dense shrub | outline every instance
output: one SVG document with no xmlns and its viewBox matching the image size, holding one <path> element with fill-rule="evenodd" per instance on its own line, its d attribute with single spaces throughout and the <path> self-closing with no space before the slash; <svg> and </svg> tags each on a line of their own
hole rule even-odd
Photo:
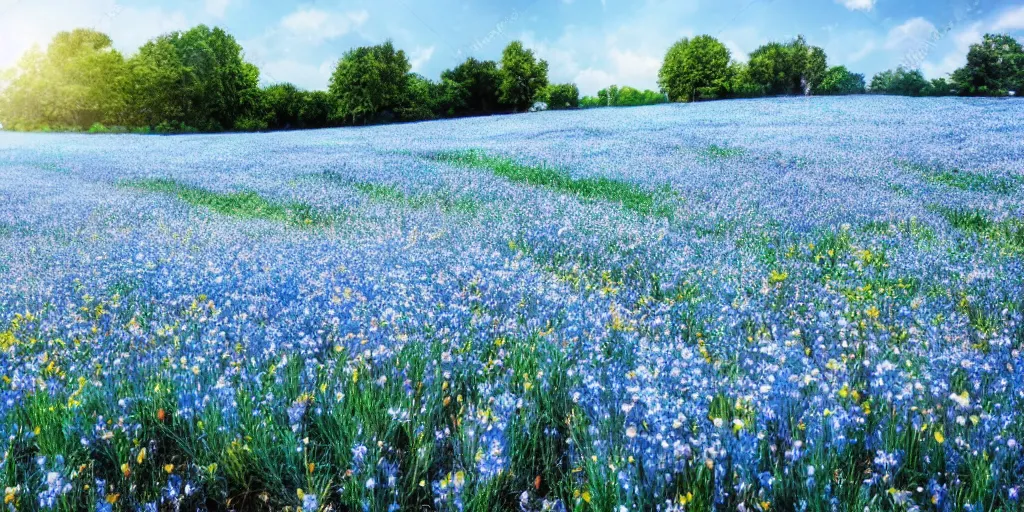
<svg viewBox="0 0 1024 512">
<path fill-rule="evenodd" d="M 580 99 L 578 87 L 574 84 L 552 84 L 545 88 L 541 95 L 541 100 L 547 103 L 549 109 L 556 110 L 578 108 L 580 103 Z"/>
</svg>

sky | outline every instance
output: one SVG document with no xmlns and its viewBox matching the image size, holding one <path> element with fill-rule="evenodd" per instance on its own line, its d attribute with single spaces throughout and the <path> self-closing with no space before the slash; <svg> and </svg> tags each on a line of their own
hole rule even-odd
<svg viewBox="0 0 1024 512">
<path fill-rule="evenodd" d="M 111 36 L 116 48 L 128 56 L 153 36 L 201 24 L 220 26 L 232 33 L 242 45 L 247 59 L 260 67 L 264 83 L 290 82 L 307 89 L 325 89 L 336 61 L 348 49 L 389 40 L 406 52 L 414 71 L 433 79 L 468 57 L 497 60 L 507 42 L 518 39 L 548 62 L 551 82 L 575 82 L 586 95 L 612 84 L 657 89 L 657 72 L 668 47 L 680 38 L 704 34 L 715 36 L 729 48 L 735 60 L 746 60 L 748 53 L 768 41 L 784 41 L 802 33 L 810 44 L 825 48 L 831 66 L 840 64 L 867 76 L 900 65 L 921 69 L 927 78 L 943 77 L 966 62 L 967 49 L 987 32 L 1008 33 L 1024 41 L 1024 0 L 449 0 L 316 0 L 296 2 L 273 0 L 0 0 L 0 70 L 14 65 L 22 53 L 34 45 L 44 46 L 56 32 L 79 27 L 95 28 Z"/>
</svg>

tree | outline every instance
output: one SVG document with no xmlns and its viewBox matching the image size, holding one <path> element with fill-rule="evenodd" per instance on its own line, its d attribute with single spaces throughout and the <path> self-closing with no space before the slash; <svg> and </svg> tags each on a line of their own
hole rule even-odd
<svg viewBox="0 0 1024 512">
<path fill-rule="evenodd" d="M 872 93 L 895 95 L 914 96 L 921 96 L 925 88 L 929 85 L 928 81 L 924 78 L 920 70 L 913 70 L 900 66 L 893 70 L 888 70 L 877 74 L 872 78 L 870 89 Z"/>
<path fill-rule="evenodd" d="M 861 94 L 865 92 L 865 80 L 862 74 L 851 73 L 845 66 L 836 66 L 829 69 L 822 79 L 815 93 L 823 95 L 840 95 Z"/>
<path fill-rule="evenodd" d="M 167 124 L 190 127 L 203 131 L 217 131 L 236 128 L 258 128 L 264 115 L 258 68 L 243 60 L 242 49 L 233 36 L 221 29 L 200 25 L 185 32 L 174 32 L 147 42 L 129 62 L 129 82 L 128 89 L 130 107 L 127 117 L 135 126 L 152 126 Z"/>
<path fill-rule="evenodd" d="M 338 63 L 330 81 L 329 90 L 336 102 L 338 118 L 354 123 L 364 123 L 376 120 L 384 113 L 392 113 L 403 105 L 408 96 L 410 64 L 404 51 L 395 49 L 390 40 L 380 45 L 356 48 L 345 53 Z"/>
<path fill-rule="evenodd" d="M 450 90 L 461 89 L 464 93 L 463 101 L 465 105 L 457 109 L 452 115 L 488 114 L 502 109 L 500 101 L 500 92 L 501 74 L 495 61 L 479 61 L 473 58 L 469 58 L 454 68 L 443 72 L 441 76 L 442 83 L 451 82 Z"/>
<path fill-rule="evenodd" d="M 320 128 L 331 126 L 331 121 L 333 113 L 335 109 L 332 98 L 328 92 L 324 91 L 313 91 L 305 94 L 300 112 L 300 118 L 304 127 L 309 128 Z"/>
<path fill-rule="evenodd" d="M 578 87 L 575 84 L 569 83 L 567 84 L 553 84 L 548 86 L 544 91 L 543 95 L 548 105 L 548 108 L 553 110 L 578 108 L 580 103 L 580 99 Z"/>
<path fill-rule="evenodd" d="M 749 55 L 748 70 L 750 79 L 764 90 L 765 94 L 774 95 L 789 94 L 793 92 L 793 65 L 789 48 L 781 43 L 771 42 L 756 49 Z"/>
<path fill-rule="evenodd" d="M 736 97 L 745 98 L 761 96 L 765 93 L 764 87 L 754 81 L 751 76 L 749 67 L 746 63 L 732 62 L 729 67 L 728 95 L 732 97 Z"/>
<path fill-rule="evenodd" d="M 43 127 L 86 129 L 96 123 L 115 123 L 124 106 L 123 88 L 125 67 L 123 56 L 112 48 L 112 40 L 106 35 L 89 29 L 77 29 L 69 32 L 60 32 L 53 39 L 45 52 L 31 50 L 24 55 L 15 69 L 10 72 L 10 82 L 0 99 L 0 107 L 5 125 L 19 129 L 37 129 Z"/>
<path fill-rule="evenodd" d="M 1024 50 L 1019 42 L 1009 35 L 986 34 L 982 42 L 970 46 L 967 57 L 967 64 L 953 73 L 952 77 L 960 94 L 970 96 L 1006 95 L 1010 91 L 1016 91 L 1019 95 L 1024 89 Z"/>
<path fill-rule="evenodd" d="M 536 59 L 532 50 L 525 49 L 522 43 L 518 41 L 514 41 L 505 48 L 502 55 L 500 75 L 501 79 L 499 88 L 501 101 L 511 106 L 517 111 L 524 111 L 530 107 L 537 95 L 548 83 L 548 62 Z"/>
<path fill-rule="evenodd" d="M 926 87 L 922 90 L 921 95 L 924 96 L 950 96 L 954 94 L 953 84 L 948 81 L 944 78 L 937 78 L 930 81 Z"/>
<path fill-rule="evenodd" d="M 700 98 L 710 99 L 723 95 L 728 90 L 728 68 L 730 60 L 730 52 L 724 45 L 712 36 L 702 35 L 691 39 L 685 38 L 675 43 L 667 52 L 659 75 L 659 85 L 663 91 L 667 93 L 670 101 L 693 101 Z"/>
<path fill-rule="evenodd" d="M 263 98 L 267 114 L 267 124 L 270 129 L 292 129 L 304 127 L 304 121 L 302 117 L 302 110 L 305 104 L 305 93 L 292 84 L 288 83 L 270 85 L 263 90 Z"/>
<path fill-rule="evenodd" d="M 807 59 L 804 65 L 803 78 L 804 91 L 813 94 L 819 94 L 819 90 L 824 79 L 829 70 L 827 63 L 827 56 L 823 49 L 815 46 L 809 49 L 807 55 Z"/>
<path fill-rule="evenodd" d="M 761 46 L 751 53 L 748 66 L 749 79 L 762 88 L 765 94 L 774 95 L 801 94 L 816 94 L 828 70 L 826 53 L 820 47 L 808 46 L 803 36 L 797 36 L 794 40 L 784 44 L 776 42 L 771 42 Z"/>
</svg>

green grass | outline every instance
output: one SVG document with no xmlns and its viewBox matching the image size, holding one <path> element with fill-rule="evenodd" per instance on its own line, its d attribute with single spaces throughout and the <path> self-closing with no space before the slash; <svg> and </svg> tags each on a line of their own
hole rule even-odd
<svg viewBox="0 0 1024 512">
<path fill-rule="evenodd" d="M 992 176 L 954 168 L 950 169 L 904 161 L 898 161 L 897 165 L 904 169 L 918 173 L 928 182 L 966 191 L 1001 194 L 1010 194 L 1016 191 L 1021 183 L 1021 179 L 1010 176 Z"/>
<path fill-rule="evenodd" d="M 629 210 L 645 215 L 668 217 L 672 215 L 672 206 L 659 201 L 659 194 L 641 187 L 635 184 L 603 177 L 589 178 L 575 178 L 563 170 L 545 165 L 527 165 L 505 157 L 492 156 L 478 150 L 444 152 L 433 155 L 433 160 L 453 165 L 478 169 L 487 170 L 498 176 L 514 182 L 543 187 L 589 200 L 599 200 L 617 203 Z"/>
<path fill-rule="evenodd" d="M 384 201 L 401 202 L 407 201 L 408 197 L 402 192 L 392 185 L 384 185 L 367 182 L 355 182 L 353 185 L 356 189 L 376 200 Z"/>
<path fill-rule="evenodd" d="M 401 205 L 414 209 L 421 209 L 436 206 L 446 213 L 457 213 L 467 215 L 475 215 L 481 210 L 481 205 L 471 197 L 463 196 L 457 196 L 451 193 L 439 193 L 408 195 L 393 185 L 360 181 L 355 181 L 350 178 L 328 171 L 328 172 L 306 175 L 305 178 L 326 181 L 330 183 L 346 186 L 351 186 L 374 201 Z"/>
<path fill-rule="evenodd" d="M 937 205 L 933 205 L 928 208 L 937 213 L 947 220 L 954 228 L 977 235 L 983 240 L 997 244 L 1015 253 L 1024 251 L 1024 219 L 1014 218 L 1009 218 L 999 221 L 993 220 L 984 212 L 979 210 L 963 208 L 953 208 Z"/>
<path fill-rule="evenodd" d="M 272 201 L 252 191 L 245 191 L 226 193 L 216 192 L 178 182 L 174 180 L 161 178 L 131 181 L 123 184 L 128 187 L 148 192 L 172 195 L 185 202 L 194 206 L 203 207 L 224 215 L 248 219 L 263 219 L 288 223 L 301 226 L 327 225 L 333 223 L 331 218 L 316 211 L 310 206 L 302 203 L 294 202 L 285 203 Z"/>
<path fill-rule="evenodd" d="M 742 148 L 731 147 L 712 144 L 700 151 L 700 155 L 708 159 L 717 160 L 727 159 L 742 156 L 746 151 Z"/>
<path fill-rule="evenodd" d="M 914 195 L 914 191 L 907 187 L 903 185 L 894 183 L 887 186 L 888 190 L 900 196 L 905 197 L 911 197 Z"/>
</svg>

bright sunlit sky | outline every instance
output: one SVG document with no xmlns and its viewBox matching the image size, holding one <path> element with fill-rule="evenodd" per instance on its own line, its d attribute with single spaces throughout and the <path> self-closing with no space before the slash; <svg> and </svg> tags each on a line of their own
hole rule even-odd
<svg viewBox="0 0 1024 512">
<path fill-rule="evenodd" d="M 57 31 L 86 26 L 108 33 L 120 51 L 130 55 L 141 43 L 159 34 L 203 23 L 225 27 L 243 46 L 248 60 L 260 66 L 264 82 L 292 82 L 308 89 L 325 88 L 335 61 L 349 48 L 390 39 L 408 54 L 414 70 L 432 79 L 469 56 L 496 60 L 506 42 L 519 38 L 550 63 L 550 79 L 555 82 L 575 82 L 586 95 L 613 83 L 654 89 L 662 57 L 670 44 L 681 37 L 705 34 L 715 35 L 731 49 L 733 57 L 741 60 L 760 44 L 804 34 L 810 44 L 825 47 L 831 64 L 842 64 L 867 75 L 902 64 L 920 68 L 928 78 L 943 76 L 963 64 L 968 46 L 990 31 L 1007 32 L 1019 38 L 1024 37 L 1024 0 L 533 0 L 485 1 L 445 0 L 321 0 L 305 2 L 278 0 L 0 0 L 0 69 L 9 67 L 33 44 L 44 45 Z"/>
</svg>

